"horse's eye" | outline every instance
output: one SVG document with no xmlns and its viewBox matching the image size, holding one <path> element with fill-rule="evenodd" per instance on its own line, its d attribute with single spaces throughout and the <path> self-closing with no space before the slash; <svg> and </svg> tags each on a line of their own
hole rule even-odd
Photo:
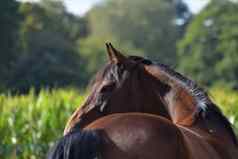
<svg viewBox="0 0 238 159">
<path fill-rule="evenodd" d="M 101 92 L 102 93 L 112 92 L 113 91 L 115 87 L 115 83 L 111 83 L 102 87 Z"/>
</svg>

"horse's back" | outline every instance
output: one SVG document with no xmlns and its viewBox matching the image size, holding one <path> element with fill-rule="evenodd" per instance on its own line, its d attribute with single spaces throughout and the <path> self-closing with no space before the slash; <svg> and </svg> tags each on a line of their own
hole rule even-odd
<svg viewBox="0 0 238 159">
<path fill-rule="evenodd" d="M 197 133 L 193 131 L 188 128 L 180 126 L 178 126 L 182 133 L 184 137 L 185 142 L 188 148 L 192 159 L 209 159 L 214 158 L 219 159 L 223 159 L 223 157 L 219 155 L 219 154 L 215 148 L 203 137 L 201 136 Z"/>
<path fill-rule="evenodd" d="M 178 126 L 174 124 L 170 121 L 165 118 L 153 115 L 146 114 L 142 113 L 124 113 L 122 114 L 115 114 L 104 117 L 96 121 L 89 125 L 86 129 L 91 129 L 102 130 L 104 135 L 108 142 L 105 145 L 105 150 L 111 150 L 109 151 L 105 151 L 104 155 L 109 156 L 105 158 L 112 158 L 117 159 L 118 158 L 141 159 L 165 159 L 209 159 L 213 158 L 220 159 L 233 159 L 230 155 L 225 153 L 225 151 L 221 152 L 208 141 L 192 131 L 187 128 Z"/>
<path fill-rule="evenodd" d="M 106 146 L 113 147 L 114 151 L 107 152 L 105 151 L 108 156 L 114 153 L 114 159 L 124 157 L 128 158 L 147 159 L 184 159 L 189 158 L 188 152 L 186 147 L 183 142 L 183 138 L 182 134 L 178 128 L 168 120 L 164 118 L 152 115 L 140 113 L 127 113 L 125 114 L 118 114 L 110 115 L 96 121 L 89 125 L 86 129 L 100 129 L 104 131 L 109 144 L 106 144 Z M 116 150 L 119 155 L 115 156 Z"/>
</svg>

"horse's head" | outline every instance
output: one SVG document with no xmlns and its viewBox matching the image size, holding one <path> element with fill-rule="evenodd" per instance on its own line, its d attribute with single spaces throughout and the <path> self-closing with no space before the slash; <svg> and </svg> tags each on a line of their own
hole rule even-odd
<svg viewBox="0 0 238 159">
<path fill-rule="evenodd" d="M 152 62 L 141 57 L 131 56 L 127 57 L 114 48 L 111 44 L 106 44 L 109 58 L 109 61 L 102 70 L 97 73 L 93 83 L 91 87 L 90 93 L 84 104 L 76 110 L 69 120 L 66 126 L 65 130 L 65 134 L 71 129 L 77 125 L 82 128 L 91 122 L 103 116 L 114 113 L 133 112 L 140 112 L 157 114 L 165 117 L 170 118 L 167 111 L 157 93 L 159 92 L 162 94 L 170 88 L 167 85 L 162 83 L 146 72 L 145 67 L 153 64 Z M 155 87 L 159 91 L 155 91 Z"/>
</svg>

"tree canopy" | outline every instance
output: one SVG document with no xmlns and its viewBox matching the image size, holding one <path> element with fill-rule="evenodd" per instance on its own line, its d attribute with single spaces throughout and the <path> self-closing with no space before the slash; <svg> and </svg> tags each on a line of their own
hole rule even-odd
<svg viewBox="0 0 238 159">
<path fill-rule="evenodd" d="M 184 38 L 180 42 L 178 45 L 178 56 L 180 57 L 179 61 L 180 61 L 179 67 L 181 71 L 185 72 L 203 83 L 208 85 L 213 83 L 216 81 L 222 81 L 236 87 L 238 86 L 237 82 L 238 78 L 238 3 L 234 1 L 224 0 L 220 0 L 218 1 L 213 1 L 198 15 L 194 19 L 188 28 Z"/>
<path fill-rule="evenodd" d="M 69 13 L 62 0 L 41 0 L 36 3 L 30 3 L 9 0 L 0 2 L 0 20 L 1 24 L 0 29 L 0 90 L 4 88 L 26 93 L 32 86 L 38 90 L 42 87 L 61 87 L 70 86 L 85 87 L 88 80 L 107 60 L 105 48 L 105 42 L 111 42 L 123 52 L 132 55 L 141 55 L 179 69 L 179 70 L 204 84 L 209 85 L 218 82 L 224 82 L 233 87 L 237 87 L 238 73 L 238 56 L 237 52 L 238 48 L 238 2 L 229 0 L 213 0 L 197 15 L 193 15 L 183 0 L 103 0 L 93 7 L 84 16 L 77 16 Z"/>
<path fill-rule="evenodd" d="M 19 25 L 20 17 L 17 10 L 18 10 L 18 6 L 19 4 L 14 0 L 6 0 L 0 2 L 0 36 L 0 81 L 5 82 L 7 79 L 7 77 L 12 66 L 12 64 L 15 60 L 17 55 L 17 42 L 18 36 L 17 34 Z M 1 89 L 1 84 L 0 87 Z"/>
<path fill-rule="evenodd" d="M 68 85 L 82 86 L 86 80 L 87 74 L 83 65 L 83 59 L 78 51 L 76 43 L 83 37 L 86 36 L 86 23 L 84 19 L 71 14 L 66 9 L 61 1 L 42 0 L 40 3 L 21 3 L 15 10 L 21 17 L 21 21 L 15 29 L 16 33 L 18 36 L 18 40 L 14 39 L 9 45 L 4 44 L 8 49 L 10 45 L 17 43 L 18 49 L 17 55 L 15 49 L 13 52 L 16 57 L 14 63 L 11 63 L 11 68 L 8 72 L 8 76 L 4 76 L 6 79 L 4 83 L 4 86 L 13 90 L 22 92 L 26 92 L 33 86 L 37 91 L 43 87 L 58 87 Z M 9 56 L 8 51 L 3 54 L 5 56 Z M 4 57 L 2 61 L 10 61 Z M 6 31 L 6 35 L 10 35 Z M 0 48 L 4 50 L 4 47 Z"/>
<path fill-rule="evenodd" d="M 115 43 L 122 44 L 128 44 L 133 48 L 140 50 L 141 53 L 150 58 L 157 59 L 165 63 L 170 64 L 174 64 L 176 61 L 176 42 L 178 34 L 175 21 L 176 19 L 176 3 L 171 0 L 151 0 L 147 1 L 143 0 L 116 0 L 107 0 L 99 4 L 90 11 L 87 15 L 90 27 L 90 37 L 97 38 L 103 41 L 118 41 Z"/>
</svg>

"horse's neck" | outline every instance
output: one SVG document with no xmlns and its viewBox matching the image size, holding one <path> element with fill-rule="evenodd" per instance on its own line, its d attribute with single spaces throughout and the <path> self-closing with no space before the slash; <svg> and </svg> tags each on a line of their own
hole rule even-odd
<svg viewBox="0 0 238 159">
<path fill-rule="evenodd" d="M 167 106 L 167 108 L 174 123 L 186 126 L 190 126 L 194 121 L 195 114 L 197 111 L 196 102 L 194 98 L 189 94 L 189 92 L 184 89 L 180 87 L 176 87 L 175 85 L 175 88 L 172 88 L 169 93 L 166 94 L 164 98 L 164 100 Z"/>
<path fill-rule="evenodd" d="M 202 113 L 201 115 L 199 111 L 203 111 L 203 113 L 206 113 L 206 110 L 202 110 L 197 104 L 199 103 L 189 92 L 181 87 L 175 87 L 164 97 L 167 105 L 167 108 L 174 123 L 180 125 L 187 126 L 199 132 L 204 132 L 213 136 L 216 136 L 220 138 L 224 139 L 224 141 L 231 141 L 231 137 L 230 134 L 227 129 L 221 121 L 222 120 L 219 116 L 219 114 L 210 114 L 206 115 L 209 117 L 202 117 Z M 209 109 L 208 107 L 205 109 Z"/>
<path fill-rule="evenodd" d="M 152 80 L 151 77 L 150 77 L 143 74 L 141 76 L 143 77 L 139 78 L 138 78 L 132 82 L 132 85 L 134 85 L 133 96 L 137 97 L 135 100 L 137 104 L 135 104 L 140 106 L 140 112 L 148 113 L 153 114 L 159 115 L 171 120 L 171 118 L 160 97 L 157 95 L 156 91 L 157 90 L 152 88 L 156 88 L 156 86 L 154 86 L 153 78 Z M 137 94 L 139 94 L 139 96 L 134 96 Z M 149 87 L 148 85 L 149 83 Z"/>
<path fill-rule="evenodd" d="M 234 143 L 234 139 L 228 131 L 222 124 L 217 122 L 217 121 L 209 119 L 198 119 L 193 125 L 187 128 L 194 132 L 198 134 L 205 140 L 209 143 L 212 144 L 219 144 L 221 147 L 230 145 L 229 146 L 230 148 L 234 148 L 237 149 L 237 144 Z"/>
<path fill-rule="evenodd" d="M 154 77 L 159 80 L 154 80 L 158 83 L 159 82 L 166 84 L 171 88 L 164 92 L 160 92 L 160 87 L 155 87 L 158 95 L 161 97 L 167 110 L 168 111 L 172 121 L 176 124 L 197 130 L 198 131 L 203 131 L 207 133 L 215 133 L 219 136 L 227 136 L 223 138 L 229 142 L 235 141 L 235 136 L 233 132 L 229 126 L 229 122 L 225 124 L 220 122 L 223 120 L 219 117 L 219 113 L 215 115 L 217 119 L 212 119 L 214 116 L 209 114 L 212 118 L 204 118 L 200 116 L 200 112 L 205 112 L 208 105 L 212 104 L 212 103 L 205 93 L 201 90 L 191 81 L 172 71 L 167 68 L 161 68 L 162 66 L 153 65 L 151 66 L 145 67 L 145 70 L 149 72 Z"/>
<path fill-rule="evenodd" d="M 168 109 L 173 122 L 176 124 L 186 126 L 190 128 L 198 133 L 205 134 L 205 136 L 209 136 L 216 137 L 223 141 L 227 143 L 234 143 L 234 138 L 232 138 L 231 134 L 228 129 L 223 122 L 224 119 L 221 118 L 221 114 L 218 113 L 218 112 L 210 114 L 201 108 L 198 108 L 196 99 L 192 96 L 187 91 L 183 89 L 178 87 L 166 95 L 165 100 L 167 103 Z M 207 106 L 207 108 L 205 109 L 214 109 Z M 209 114 L 200 114 L 202 113 L 207 113 Z M 211 105 L 211 107 L 216 107 L 212 105 Z M 205 116 L 207 117 L 203 117 L 203 115 Z"/>
</svg>

